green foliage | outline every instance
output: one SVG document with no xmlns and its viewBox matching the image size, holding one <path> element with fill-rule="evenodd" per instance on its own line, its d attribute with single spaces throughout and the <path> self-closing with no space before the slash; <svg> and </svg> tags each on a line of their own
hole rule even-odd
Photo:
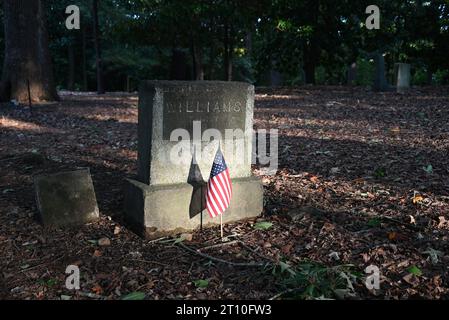
<svg viewBox="0 0 449 320">
<path fill-rule="evenodd" d="M 416 69 L 412 76 L 411 83 L 413 85 L 427 85 L 428 83 L 427 70 L 423 67 L 419 67 L 421 68 Z"/>
<path fill-rule="evenodd" d="M 234 66 L 235 80 L 240 81 L 242 81 L 250 83 L 255 83 L 256 81 L 255 77 L 254 76 L 254 69 L 252 59 L 248 56 L 244 54 L 241 56 L 237 56 L 234 61 Z"/>
<path fill-rule="evenodd" d="M 126 295 L 121 297 L 121 300 L 144 300 L 146 296 L 144 292 L 132 292 Z"/>
<path fill-rule="evenodd" d="M 327 84 L 328 76 L 326 73 L 326 70 L 324 66 L 320 65 L 315 69 L 316 84 L 321 85 Z"/>
<path fill-rule="evenodd" d="M 386 169 L 382 167 L 378 167 L 380 168 L 376 168 L 374 172 L 374 176 L 377 178 L 382 178 L 386 176 Z"/>
<path fill-rule="evenodd" d="M 263 221 L 259 222 L 258 222 L 254 224 L 254 228 L 257 230 L 266 230 L 270 229 L 273 225 L 271 222 Z"/>
<path fill-rule="evenodd" d="M 355 84 L 362 86 L 368 86 L 372 85 L 373 81 L 373 76 L 375 69 L 374 64 L 372 61 L 362 58 L 358 58 L 356 64 L 357 62 L 357 72 Z"/>
<path fill-rule="evenodd" d="M 449 70 L 444 70 L 440 69 L 436 71 L 434 77 L 435 79 L 435 83 L 438 85 L 444 85 L 449 84 Z"/>
<path fill-rule="evenodd" d="M 367 225 L 371 227 L 377 227 L 381 225 L 381 220 L 378 218 L 373 218 L 368 221 Z"/>
<path fill-rule="evenodd" d="M 392 75 L 395 61 L 411 63 L 413 68 L 412 85 L 425 85 L 428 81 L 427 70 L 432 71 L 434 84 L 449 84 L 449 5 L 441 1 L 394 1 L 380 0 L 376 3 L 381 9 L 381 29 L 375 31 L 364 28 L 365 10 L 370 1 L 359 1 L 265 0 L 246 3 L 218 0 L 205 1 L 159 0 L 101 0 L 99 4 L 100 39 L 107 90 L 124 90 L 127 85 L 127 78 L 131 77 L 131 89 L 136 89 L 140 79 L 169 79 L 173 48 L 186 53 L 187 78 L 193 78 L 193 45 L 200 54 L 206 79 L 223 79 L 225 67 L 225 32 L 228 31 L 228 45 L 232 46 L 233 79 L 257 84 L 267 84 L 267 75 L 272 69 L 281 72 L 285 85 L 299 85 L 305 83 L 312 70 L 317 84 L 339 84 L 345 81 L 348 65 L 357 61 L 357 72 L 356 85 L 367 86 L 372 85 L 374 65 L 370 60 L 374 51 L 385 53 L 388 74 Z M 75 90 L 95 90 L 96 84 L 95 53 L 93 45 L 92 0 L 80 0 L 76 3 L 81 8 L 81 30 L 66 30 L 65 25 L 65 7 L 74 2 L 67 0 L 47 2 L 47 19 L 55 80 L 59 88 L 68 88 L 69 48 L 75 51 Z M 0 35 L 0 44 L 5 43 Z"/>
<path fill-rule="evenodd" d="M 433 166 L 430 164 L 425 167 L 423 167 L 423 169 L 426 173 L 431 174 L 433 173 Z"/>
<path fill-rule="evenodd" d="M 50 287 L 50 288 L 55 286 L 56 284 L 57 286 L 57 279 L 53 279 L 51 278 L 49 279 L 40 279 L 39 278 L 38 283 L 41 285 L 45 286 Z"/>
<path fill-rule="evenodd" d="M 417 276 L 421 276 L 422 274 L 422 272 L 420 268 L 419 268 L 415 265 L 414 265 L 409 268 L 408 267 L 408 272 L 412 274 Z"/>
<path fill-rule="evenodd" d="M 209 283 L 209 281 L 208 280 L 200 279 L 198 280 L 193 281 L 193 285 L 194 283 L 195 287 L 200 288 L 204 288 L 208 287 Z"/>
<path fill-rule="evenodd" d="M 319 263 L 311 262 L 303 262 L 292 268 L 288 265 L 280 266 L 275 273 L 278 276 L 280 284 L 285 293 L 280 298 L 289 299 L 323 299 L 346 298 L 354 295 L 354 289 L 353 284 L 360 275 L 354 271 L 352 265 L 344 265 L 332 267 L 328 267 Z"/>
</svg>

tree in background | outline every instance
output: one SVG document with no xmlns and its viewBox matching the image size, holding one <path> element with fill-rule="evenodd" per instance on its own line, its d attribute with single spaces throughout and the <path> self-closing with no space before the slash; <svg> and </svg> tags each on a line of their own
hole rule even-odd
<svg viewBox="0 0 449 320">
<path fill-rule="evenodd" d="M 434 81 L 441 83 L 449 82 L 449 63 L 447 57 L 449 38 L 448 3 L 443 0 L 396 1 L 382 0 L 376 1 L 381 10 L 381 30 L 367 30 L 364 25 L 366 17 L 365 8 L 372 3 L 368 0 L 260 0 L 256 1 L 226 0 L 191 1 L 179 0 L 79 0 L 75 2 L 81 8 L 81 30 L 66 30 L 65 25 L 65 8 L 74 2 L 69 0 L 46 1 L 51 55 L 55 68 L 54 76 L 59 89 L 110 91 L 136 90 L 139 81 L 144 79 L 221 80 L 249 81 L 258 85 L 273 84 L 272 75 L 280 75 L 281 81 L 288 85 L 309 84 L 345 84 L 348 66 L 356 62 L 358 71 L 355 84 L 372 86 L 375 61 L 384 58 L 385 74 L 392 82 L 395 62 L 412 63 L 412 72 L 422 85 Z M 25 37 L 37 38 L 36 29 L 28 27 Z M 11 64 L 7 63 L 2 73 L 7 72 Z M 19 39 L 17 33 L 10 38 Z M 51 64 L 43 62 L 46 69 Z M 0 37 L 0 43 L 8 39 Z"/>
<path fill-rule="evenodd" d="M 53 80 L 52 65 L 49 50 L 45 16 L 46 12 L 41 0 L 3 0 L 4 19 L 5 41 L 5 50 L 0 97 L 2 101 L 8 101 L 11 99 L 15 99 L 20 102 L 27 102 L 30 97 L 32 101 L 49 101 L 59 99 L 56 90 Z"/>
<path fill-rule="evenodd" d="M 103 66 L 101 49 L 100 44 L 100 33 L 98 13 L 98 0 L 92 0 L 92 5 L 93 27 L 93 33 L 95 50 L 96 58 L 96 62 L 97 84 L 97 92 L 100 94 L 104 94 L 105 90 L 103 82 Z"/>
</svg>

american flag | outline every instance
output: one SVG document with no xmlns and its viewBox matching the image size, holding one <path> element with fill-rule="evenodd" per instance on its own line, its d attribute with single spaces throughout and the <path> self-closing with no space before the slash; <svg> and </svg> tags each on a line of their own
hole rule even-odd
<svg viewBox="0 0 449 320">
<path fill-rule="evenodd" d="M 208 210 L 209 214 L 212 218 L 222 214 L 229 206 L 232 193 L 232 186 L 230 177 L 229 170 L 226 164 L 222 153 L 220 149 L 218 149 L 215 157 L 211 171 L 210 177 L 207 188 L 206 199 L 206 206 Z"/>
</svg>

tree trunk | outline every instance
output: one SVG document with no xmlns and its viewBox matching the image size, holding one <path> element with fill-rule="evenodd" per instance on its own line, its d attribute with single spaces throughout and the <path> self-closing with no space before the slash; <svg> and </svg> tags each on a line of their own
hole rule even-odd
<svg viewBox="0 0 449 320">
<path fill-rule="evenodd" d="M 428 66 L 426 73 L 426 84 L 428 85 L 432 85 L 433 77 L 433 72 Z"/>
<path fill-rule="evenodd" d="M 4 0 L 5 53 L 2 79 L 0 91 L 0 98 L 4 101 L 15 99 L 20 102 L 28 102 L 29 96 L 27 82 L 29 80 L 31 100 L 36 102 L 45 101 L 58 100 L 58 96 L 54 85 L 51 61 L 48 44 L 48 36 L 46 28 L 45 15 L 42 2 L 41 0 Z"/>
<path fill-rule="evenodd" d="M 314 58 L 309 55 L 304 61 L 305 82 L 307 84 L 315 84 L 316 80 L 315 79 L 315 75 L 316 63 L 314 60 Z"/>
<path fill-rule="evenodd" d="M 315 76 L 315 72 L 317 64 L 319 58 L 319 54 L 320 50 L 317 46 L 316 41 L 313 37 L 309 40 L 309 42 L 304 49 L 304 61 L 305 83 L 308 84 L 315 84 L 316 82 Z"/>
<path fill-rule="evenodd" d="M 228 81 L 232 81 L 232 74 L 233 68 L 232 57 L 233 47 L 231 29 L 227 23 L 225 23 L 224 34 L 224 64 L 225 80 Z"/>
<path fill-rule="evenodd" d="M 68 45 L 68 82 L 67 87 L 69 91 L 73 91 L 74 90 L 75 78 L 75 60 L 74 47 L 72 42 L 70 39 L 70 43 Z"/>
<path fill-rule="evenodd" d="M 131 78 L 128 74 L 126 77 L 126 92 L 131 92 L 130 82 Z"/>
<path fill-rule="evenodd" d="M 251 30 L 247 30 L 245 38 L 245 47 L 247 51 L 246 55 L 249 56 L 253 55 L 252 54 L 253 48 L 253 39 L 252 32 Z"/>
<path fill-rule="evenodd" d="M 317 39 L 319 35 L 316 30 L 318 26 L 319 11 L 320 5 L 320 0 L 314 0 L 310 2 L 310 18 L 309 22 L 312 27 L 313 25 L 313 32 L 304 49 L 304 61 L 305 83 L 308 84 L 316 84 L 315 73 L 316 67 L 320 58 L 320 51 L 319 47 L 317 43 Z"/>
<path fill-rule="evenodd" d="M 358 63 L 354 62 L 348 67 L 347 74 L 347 85 L 351 86 L 355 85 L 355 83 L 357 79 L 357 64 Z"/>
<path fill-rule="evenodd" d="M 98 14 L 98 0 L 93 0 L 93 28 L 94 44 L 96 55 L 97 86 L 97 90 L 98 94 L 104 94 L 105 92 L 103 80 L 102 60 L 101 56 L 99 23 Z"/>
<path fill-rule="evenodd" d="M 173 48 L 172 51 L 172 59 L 170 67 L 170 80 L 187 80 L 187 59 L 186 55 L 183 51 Z"/>
<path fill-rule="evenodd" d="M 191 49 L 192 53 L 193 71 L 194 79 L 197 80 L 204 80 L 204 70 L 202 60 L 202 51 L 200 47 L 196 44 L 195 40 L 192 35 L 192 47 Z"/>
<path fill-rule="evenodd" d="M 87 91 L 88 89 L 87 70 L 87 66 L 86 41 L 87 43 L 86 35 L 86 31 L 84 27 L 82 29 L 82 58 L 83 78 L 83 91 Z"/>
<path fill-rule="evenodd" d="M 208 54 L 209 55 L 208 72 L 208 79 L 213 80 L 214 78 L 214 70 L 216 55 L 215 51 L 213 46 L 210 46 Z"/>
</svg>

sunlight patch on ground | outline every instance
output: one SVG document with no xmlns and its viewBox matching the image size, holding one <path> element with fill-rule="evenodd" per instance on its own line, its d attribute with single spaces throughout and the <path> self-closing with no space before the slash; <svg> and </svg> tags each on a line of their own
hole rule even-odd
<svg viewBox="0 0 449 320">
<path fill-rule="evenodd" d="M 38 133 L 62 133 L 63 131 L 54 128 L 50 128 L 38 125 L 33 123 L 20 120 L 12 119 L 4 116 L 0 118 L 0 128 L 4 128 L 9 129 L 20 131 L 30 131 Z"/>
<path fill-rule="evenodd" d="M 299 95 L 280 95 L 262 94 L 256 94 L 255 97 L 257 99 L 298 99 L 305 98 Z"/>
</svg>

